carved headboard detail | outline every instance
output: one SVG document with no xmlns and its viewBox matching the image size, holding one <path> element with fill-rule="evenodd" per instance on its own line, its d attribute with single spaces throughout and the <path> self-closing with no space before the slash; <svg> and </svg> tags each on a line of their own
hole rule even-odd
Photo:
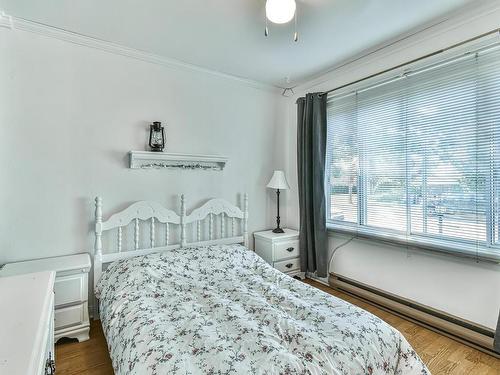
<svg viewBox="0 0 500 375">
<path fill-rule="evenodd" d="M 156 202 L 146 201 L 136 202 L 121 211 L 110 216 L 107 220 L 103 220 L 103 201 L 101 197 L 95 197 L 95 234 L 94 257 L 94 288 L 101 277 L 103 264 L 121 259 L 190 246 L 205 246 L 215 244 L 232 244 L 241 243 L 248 247 L 248 195 L 244 194 L 242 207 L 240 208 L 223 199 L 211 199 L 199 207 L 192 210 L 190 214 L 187 214 L 185 195 L 180 195 L 180 215 Z M 116 247 L 103 249 L 102 233 L 116 230 Z M 133 249 L 126 250 L 123 242 L 123 232 L 126 227 L 133 223 Z M 141 248 L 141 239 L 140 227 L 145 222 L 149 224 L 149 246 Z M 158 226 L 163 226 L 164 235 L 160 239 L 157 233 Z M 187 229 L 191 230 L 191 241 L 188 240 Z M 171 236 L 173 231 L 177 231 L 178 237 Z M 208 227 L 208 231 L 202 230 L 202 226 Z M 216 219 L 219 225 L 216 232 Z"/>
</svg>

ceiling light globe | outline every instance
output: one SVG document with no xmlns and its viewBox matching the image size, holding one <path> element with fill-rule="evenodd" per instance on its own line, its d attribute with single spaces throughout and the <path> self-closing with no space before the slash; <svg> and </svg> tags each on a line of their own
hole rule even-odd
<svg viewBox="0 0 500 375">
<path fill-rule="evenodd" d="M 296 8 L 296 4 L 295 0 L 266 0 L 266 15 L 268 19 L 272 22 L 277 24 L 281 24 L 286 23 L 292 20 L 295 14 Z"/>
</svg>

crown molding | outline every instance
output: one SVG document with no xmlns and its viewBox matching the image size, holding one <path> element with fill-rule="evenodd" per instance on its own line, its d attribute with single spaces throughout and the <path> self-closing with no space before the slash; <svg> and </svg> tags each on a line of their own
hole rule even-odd
<svg viewBox="0 0 500 375">
<path fill-rule="evenodd" d="M 12 17 L 9 15 L 0 10 L 0 27 L 4 27 L 10 29 L 12 29 L 13 25 L 12 24 Z"/>
<path fill-rule="evenodd" d="M 162 66 L 173 69 L 177 69 L 209 75 L 234 82 L 257 89 L 268 91 L 275 93 L 280 93 L 280 89 L 275 86 L 261 82 L 213 70 L 178 60 L 124 46 L 119 44 L 73 32 L 48 25 L 5 14 L 3 11 L 0 11 L 0 27 L 6 27 L 15 30 L 34 33 L 42 36 L 56 39 L 77 45 L 100 50 L 105 52 L 130 58 Z"/>
<path fill-rule="evenodd" d="M 303 81 L 296 89 L 299 93 L 313 91 L 319 87 L 326 84 L 330 81 L 342 71 L 365 65 L 369 65 L 380 59 L 382 56 L 393 55 L 418 46 L 443 34 L 449 33 L 459 28 L 465 28 L 478 21 L 495 13 L 500 11 L 500 1 L 496 0 L 482 0 L 471 4 L 449 14 L 445 17 L 440 19 L 436 19 L 413 30 L 390 40 L 386 42 L 366 50 L 322 72 L 318 73 Z M 294 103 L 299 94 L 292 97 Z"/>
</svg>

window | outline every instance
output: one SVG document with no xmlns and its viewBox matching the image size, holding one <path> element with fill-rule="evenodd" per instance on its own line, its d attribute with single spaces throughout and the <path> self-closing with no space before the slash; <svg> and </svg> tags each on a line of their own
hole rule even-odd
<svg viewBox="0 0 500 375">
<path fill-rule="evenodd" d="M 500 219 L 499 211 L 500 187 L 500 45 L 489 42 L 469 53 L 424 66 L 396 77 L 367 86 L 329 95 L 327 111 L 328 125 L 327 169 L 329 225 L 334 228 L 447 250 L 500 260 Z"/>
</svg>

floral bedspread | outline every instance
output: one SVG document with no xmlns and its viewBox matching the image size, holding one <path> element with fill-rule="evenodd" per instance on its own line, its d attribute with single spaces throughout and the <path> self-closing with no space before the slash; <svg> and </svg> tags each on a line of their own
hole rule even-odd
<svg viewBox="0 0 500 375">
<path fill-rule="evenodd" d="M 110 265 L 103 275 L 96 289 L 100 304 L 100 315 L 116 374 L 317 374 L 429 374 L 424 364 L 402 335 L 398 331 L 368 312 L 281 273 L 271 267 L 256 254 L 242 246 L 232 245 L 181 249 L 118 261 Z"/>
</svg>

